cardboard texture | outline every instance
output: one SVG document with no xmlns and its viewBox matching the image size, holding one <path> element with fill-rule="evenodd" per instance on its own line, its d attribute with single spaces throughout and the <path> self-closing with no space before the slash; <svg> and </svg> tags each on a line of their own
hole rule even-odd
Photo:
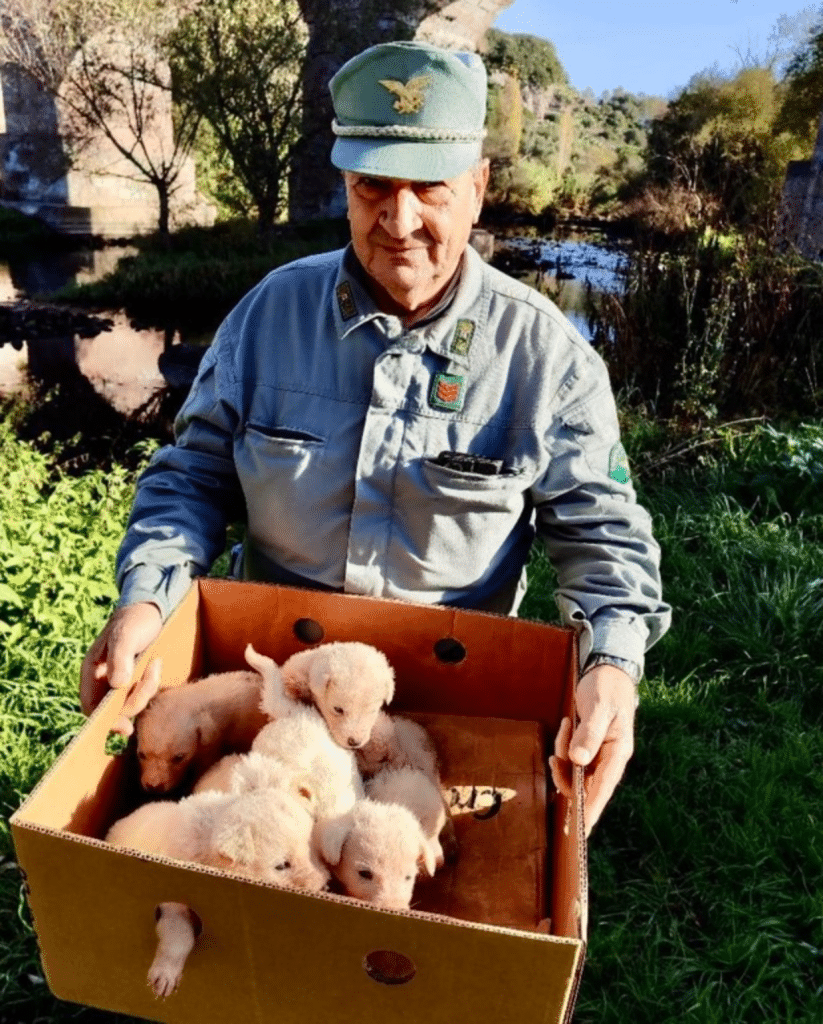
<svg viewBox="0 0 823 1024">
<path fill-rule="evenodd" d="M 308 1021 L 451 1024 L 458 1019 L 511 1024 L 569 1022 L 584 958 L 587 906 L 581 771 L 572 802 L 546 790 L 546 760 L 562 716 L 572 714 L 578 648 L 573 632 L 532 622 L 473 612 L 266 585 L 199 579 L 134 670 L 136 679 L 153 656 L 163 658 L 163 685 L 178 685 L 209 672 L 241 667 L 247 642 L 280 662 L 304 647 L 306 623 L 325 640 L 362 640 L 382 649 L 395 669 L 397 686 L 392 711 L 411 713 L 429 729 L 441 756 L 444 788 L 451 792 L 460 851 L 457 863 L 416 886 L 414 910 L 403 913 L 376 910 L 358 901 L 329 894 L 310 895 L 251 882 L 211 869 L 114 849 L 99 839 L 115 819 L 130 810 L 134 766 L 127 756 L 106 756 L 105 740 L 126 696 L 124 691 L 110 693 L 13 818 L 11 825 L 49 985 L 59 998 L 171 1024 L 241 1020 L 262 1024 L 303 1024 Z M 161 901 L 180 901 L 196 910 L 205 927 L 186 966 L 179 991 L 161 1003 L 146 986 L 146 971 L 155 951 L 154 909 Z"/>
</svg>

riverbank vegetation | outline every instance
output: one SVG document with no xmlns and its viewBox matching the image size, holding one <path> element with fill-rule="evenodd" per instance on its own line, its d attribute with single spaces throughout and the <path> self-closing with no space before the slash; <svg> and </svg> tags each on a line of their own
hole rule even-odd
<svg viewBox="0 0 823 1024">
<path fill-rule="evenodd" d="M 818 768 L 823 755 L 822 668 L 813 654 L 823 643 L 823 428 L 809 423 L 782 433 L 762 423 L 706 430 L 678 453 L 669 434 L 631 412 L 624 413 L 625 438 L 642 499 L 651 511 L 662 548 L 667 597 L 676 610 L 672 630 L 649 655 L 638 714 L 636 751 L 627 776 L 590 842 L 590 945 L 576 1018 L 577 1024 L 621 1024 L 628 1006 L 637 1021 L 661 1024 L 689 1019 L 702 1024 L 749 1024 L 756 1019 L 812 1024 L 821 1018 L 823 999 L 816 976 L 823 936 L 819 899 L 823 877 L 819 846 L 823 785 Z M 111 567 L 128 513 L 136 475 L 154 444 L 148 441 L 127 465 L 70 475 L 60 468 L 60 446 L 37 450 L 16 433 L 20 410 L 6 405 L 0 418 L 0 458 L 4 467 L 0 520 L 4 557 L 0 570 L 0 798 L 5 820 L 83 722 L 75 699 L 80 660 L 116 600 Z M 0 994 L 5 1020 L 100 1022 L 101 1014 L 55 1001 L 46 989 L 5 823 L 0 827 Z M 554 621 L 551 574 L 542 556 L 534 558 L 526 615 Z"/>
</svg>

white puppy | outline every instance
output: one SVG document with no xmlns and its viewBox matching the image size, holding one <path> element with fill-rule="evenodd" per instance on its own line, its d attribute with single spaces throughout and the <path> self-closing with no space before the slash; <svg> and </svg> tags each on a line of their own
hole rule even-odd
<svg viewBox="0 0 823 1024">
<path fill-rule="evenodd" d="M 257 788 L 269 785 L 283 785 L 294 795 L 308 800 L 315 818 L 320 818 L 339 815 L 348 810 L 365 795 L 354 752 L 335 744 L 323 719 L 315 708 L 307 705 L 295 705 L 290 714 L 266 725 L 252 743 L 252 754 L 263 755 L 259 761 L 251 756 L 239 759 L 232 772 L 232 786 Z"/>
<path fill-rule="evenodd" d="M 273 686 L 266 684 L 261 707 L 274 719 L 288 712 L 283 703 L 283 692 L 287 701 L 314 704 L 324 719 L 335 742 L 345 748 L 357 749 L 363 746 L 369 738 L 375 721 L 383 705 L 390 702 L 394 693 L 394 673 L 385 655 L 370 645 L 358 642 L 333 642 L 293 654 L 281 667 L 282 692 L 275 677 Z M 246 659 L 269 680 L 273 661 L 247 649 Z"/>
<path fill-rule="evenodd" d="M 352 810 L 338 818 L 319 822 L 317 829 L 320 852 L 347 894 L 382 908 L 400 910 L 409 908 L 419 867 L 423 864 L 430 875 L 434 873 L 435 866 L 433 854 L 417 820 L 408 809 L 396 804 L 382 804 L 367 798 L 356 803 Z"/>
<path fill-rule="evenodd" d="M 406 767 L 395 769 L 389 768 L 381 770 L 365 783 L 367 796 L 380 803 L 396 803 L 408 808 L 419 822 L 438 868 L 446 862 L 439 836 L 449 820 L 447 807 L 441 791 L 428 774 L 418 769 Z"/>
<path fill-rule="evenodd" d="M 425 773 L 438 785 L 440 781 L 437 754 L 431 738 L 423 727 L 409 719 L 381 711 L 376 719 L 368 742 L 356 752 L 359 768 L 364 778 L 369 778 L 377 772 L 386 769 L 414 768 Z"/>
<path fill-rule="evenodd" d="M 121 847 L 217 867 L 248 878 L 287 887 L 316 891 L 324 888 L 331 876 L 316 854 L 312 839 L 314 820 L 304 802 L 279 789 L 235 795 L 207 791 L 176 802 L 165 801 L 146 804 L 113 824 L 105 837 L 108 842 Z M 158 946 L 147 980 L 157 995 L 165 997 L 176 989 L 187 957 L 195 942 L 196 916 L 182 904 L 160 904 L 157 926 Z"/>
</svg>

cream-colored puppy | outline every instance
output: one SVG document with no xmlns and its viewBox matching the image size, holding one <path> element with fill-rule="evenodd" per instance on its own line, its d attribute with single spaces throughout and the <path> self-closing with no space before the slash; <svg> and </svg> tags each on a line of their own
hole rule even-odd
<svg viewBox="0 0 823 1024">
<path fill-rule="evenodd" d="M 419 822 L 437 867 L 441 867 L 446 862 L 439 836 L 449 820 L 447 807 L 441 791 L 428 774 L 418 769 L 406 767 L 397 769 L 386 768 L 377 773 L 365 783 L 366 795 L 379 803 L 395 803 L 408 808 Z"/>
<path fill-rule="evenodd" d="M 241 876 L 285 887 L 317 891 L 325 887 L 330 877 L 312 843 L 314 820 L 305 803 L 282 790 L 268 790 L 242 794 L 200 793 L 177 802 L 163 801 L 146 804 L 112 825 L 105 840 L 117 846 L 216 867 Z M 166 997 L 178 987 L 185 962 L 195 942 L 195 916 L 182 904 L 160 904 L 157 924 L 158 946 L 147 980 L 157 996 Z"/>
<path fill-rule="evenodd" d="M 249 751 L 253 739 L 269 719 L 260 709 L 263 679 L 256 671 L 239 670 L 207 676 L 200 680 L 156 692 L 144 691 L 145 705 L 135 720 L 137 754 L 141 785 L 145 791 L 155 794 L 166 794 L 182 790 L 226 753 Z M 117 730 L 126 733 L 126 727 Z"/>
<path fill-rule="evenodd" d="M 377 772 L 386 769 L 412 768 L 424 772 L 438 785 L 440 780 L 437 754 L 433 742 L 424 728 L 412 720 L 381 711 L 375 721 L 368 742 L 356 751 L 359 768 L 364 778 L 369 778 Z"/>
<path fill-rule="evenodd" d="M 264 689 L 262 707 L 273 719 L 287 713 L 283 703 L 283 692 L 287 700 L 314 704 L 324 719 L 335 742 L 343 748 L 358 749 L 368 741 L 375 721 L 383 706 L 391 701 L 394 693 L 394 672 L 384 654 L 370 645 L 358 642 L 330 642 L 292 655 L 281 667 L 283 691 L 277 686 Z M 247 649 L 246 659 L 265 676 L 273 661 Z"/>
<path fill-rule="evenodd" d="M 320 852 L 347 894 L 381 908 L 400 910 L 409 908 L 415 880 L 422 865 L 431 876 L 435 870 L 434 856 L 418 821 L 408 808 L 395 804 L 382 804 L 367 798 L 357 802 L 350 812 L 337 818 L 318 822 L 317 830 Z"/>
</svg>

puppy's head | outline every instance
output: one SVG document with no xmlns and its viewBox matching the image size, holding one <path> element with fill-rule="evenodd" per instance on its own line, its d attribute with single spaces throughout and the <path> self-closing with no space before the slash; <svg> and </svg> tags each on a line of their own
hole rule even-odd
<svg viewBox="0 0 823 1024">
<path fill-rule="evenodd" d="M 358 749 L 368 741 L 377 718 L 383 706 L 392 700 L 394 692 L 394 673 L 383 653 L 369 645 L 357 642 L 325 644 L 318 648 L 309 668 L 308 681 L 313 701 L 325 720 L 336 743 L 345 748 Z"/>
<path fill-rule="evenodd" d="M 347 894 L 381 908 L 400 910 L 409 908 L 415 880 L 422 865 L 432 875 L 435 869 L 434 856 L 414 816 L 405 808 L 395 805 L 379 804 L 367 799 L 358 802 L 350 813 L 339 818 L 318 823 L 318 841 L 321 854 Z"/>
<path fill-rule="evenodd" d="M 305 804 L 284 791 L 268 789 L 239 795 L 218 818 L 212 834 L 211 845 L 213 859 L 216 864 L 243 876 L 281 886 L 316 891 L 323 889 L 330 879 L 330 874 L 318 857 L 312 841 L 313 819 Z"/>
<path fill-rule="evenodd" d="M 157 695 L 135 721 L 136 733 L 136 747 L 142 788 L 147 792 L 159 795 L 175 791 L 183 786 L 189 769 L 204 741 L 203 723 L 188 715 L 175 712 L 164 692 Z"/>
</svg>

